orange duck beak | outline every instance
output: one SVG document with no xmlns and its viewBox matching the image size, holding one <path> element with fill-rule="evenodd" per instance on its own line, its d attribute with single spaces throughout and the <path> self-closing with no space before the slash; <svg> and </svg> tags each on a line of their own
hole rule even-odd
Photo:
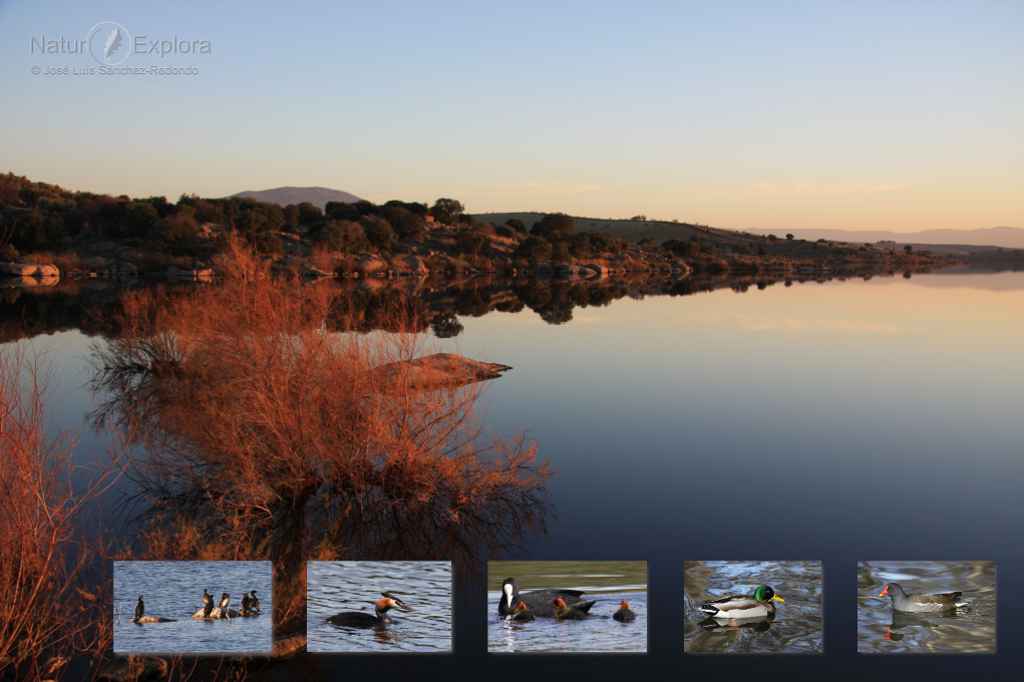
<svg viewBox="0 0 1024 682">
<path fill-rule="evenodd" d="M 878 597 L 884 597 L 889 595 L 889 586 L 890 585 L 886 584 L 883 590 L 879 593 Z"/>
</svg>

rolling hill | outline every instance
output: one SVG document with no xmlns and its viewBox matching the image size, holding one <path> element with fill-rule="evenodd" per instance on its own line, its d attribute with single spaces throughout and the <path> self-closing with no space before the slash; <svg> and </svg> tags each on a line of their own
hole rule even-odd
<svg viewBox="0 0 1024 682">
<path fill-rule="evenodd" d="M 239 192 L 231 196 L 254 199 L 263 202 L 277 204 L 282 206 L 307 202 L 323 208 L 327 202 L 355 203 L 363 199 L 345 191 L 322 187 L 301 187 L 285 186 L 276 188 L 263 190 L 251 190 Z"/>
</svg>

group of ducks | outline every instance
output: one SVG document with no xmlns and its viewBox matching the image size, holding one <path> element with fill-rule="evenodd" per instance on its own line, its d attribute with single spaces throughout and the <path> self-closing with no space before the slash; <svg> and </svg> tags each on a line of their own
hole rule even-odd
<svg viewBox="0 0 1024 682">
<path fill-rule="evenodd" d="M 514 578 L 506 578 L 502 585 L 502 593 L 498 605 L 498 612 L 501 617 L 511 622 L 529 622 L 538 617 L 554 618 L 556 620 L 582 620 L 590 617 L 590 610 L 596 604 L 596 600 L 584 600 L 584 591 L 567 589 L 550 589 L 520 593 L 518 585 Z M 637 618 L 627 601 L 622 600 L 618 608 L 611 617 L 618 622 L 627 623 L 632 622 Z"/>
<path fill-rule="evenodd" d="M 203 605 L 192 615 L 192 619 L 199 620 L 209 620 L 256 616 L 260 614 L 260 603 L 255 590 L 242 594 L 241 611 L 230 608 L 231 598 L 229 593 L 223 593 L 217 605 L 215 607 L 213 596 L 205 588 L 202 597 Z M 175 622 L 175 619 L 145 614 L 144 596 L 140 595 L 134 610 L 132 622 L 136 624 L 146 624 L 170 622 Z"/>
<path fill-rule="evenodd" d="M 758 585 L 750 595 L 732 595 L 713 600 L 705 601 L 700 607 L 700 611 L 707 615 L 708 619 L 718 625 L 741 625 L 756 620 L 773 619 L 776 613 L 775 603 L 782 603 L 786 601 L 768 585 Z M 952 612 L 968 606 L 967 602 L 962 600 L 962 592 L 931 594 L 908 594 L 899 583 L 887 583 L 877 597 L 889 597 L 894 611 L 908 613 L 931 613 Z"/>
<path fill-rule="evenodd" d="M 260 612 L 260 603 L 255 590 L 243 594 L 241 601 L 241 611 L 230 609 L 231 596 L 227 593 L 223 593 L 216 607 L 214 606 L 213 597 L 205 588 L 202 596 L 203 606 L 192 615 L 192 619 L 207 620 L 257 616 Z"/>
</svg>

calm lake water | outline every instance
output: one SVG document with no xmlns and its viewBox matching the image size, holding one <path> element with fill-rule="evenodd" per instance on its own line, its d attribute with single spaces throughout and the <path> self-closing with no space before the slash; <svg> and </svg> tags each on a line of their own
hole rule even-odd
<svg viewBox="0 0 1024 682">
<path fill-rule="evenodd" d="M 408 652 L 433 653 L 452 651 L 453 633 L 452 567 L 450 562 L 316 562 L 307 563 L 307 650 L 317 652 L 378 652 L 385 653 Z M 367 628 L 340 627 L 327 622 L 328 617 L 347 610 L 373 613 L 373 603 L 385 591 L 392 592 L 413 610 L 407 614 L 394 609 L 387 614 L 393 622 L 385 627 Z"/>
<path fill-rule="evenodd" d="M 492 653 L 575 653 L 594 652 L 617 653 L 643 653 L 647 651 L 648 620 L 647 569 L 646 562 L 528 562 L 498 561 L 488 563 L 487 621 L 488 625 L 488 651 Z M 522 593 L 543 589 L 572 589 L 585 591 L 584 599 L 597 601 L 590 611 L 591 617 L 580 621 L 560 621 L 541 617 L 529 622 L 508 622 L 498 614 L 497 605 L 502 594 L 501 583 L 508 577 L 515 578 Z M 629 623 L 621 623 L 611 618 L 622 600 L 627 600 L 637 619 Z"/>
<path fill-rule="evenodd" d="M 837 662 L 847 670 L 878 676 L 877 657 L 857 656 L 857 562 L 873 557 L 992 559 L 1002 568 L 1001 587 L 1006 594 L 1024 594 L 1024 547 L 1005 539 L 1019 536 L 1024 429 L 1020 408 L 1024 371 L 1024 272 L 990 274 L 947 273 L 774 286 L 738 293 L 725 289 L 688 296 L 625 297 L 602 306 L 577 307 L 553 325 L 529 308 L 457 316 L 463 332 L 431 343 L 435 348 L 514 366 L 502 379 L 487 383 L 478 417 L 489 434 L 507 437 L 526 432 L 553 467 L 545 525 L 522 539 L 521 546 L 493 559 L 592 560 L 649 559 L 651 595 L 662 595 L 651 614 L 652 665 L 676 666 L 684 624 L 681 579 L 682 561 L 703 558 L 824 560 L 827 657 L 788 657 L 775 664 L 812 679 L 829 679 Z M 108 441 L 89 429 L 85 415 L 98 403 L 85 386 L 90 377 L 90 345 L 103 340 L 73 329 L 35 335 L 29 344 L 48 351 L 53 373 L 48 416 L 53 427 L 80 433 L 79 461 L 100 459 Z M 478 606 L 487 588 L 470 566 L 456 596 L 456 641 L 459 651 L 484 651 L 488 645 Z M 943 663 L 948 674 L 984 673 L 1012 654 Z M 727 657 L 693 657 L 688 666 L 696 674 L 718 668 Z M 1005 618 L 1001 635 L 1014 642 L 1024 635 L 1021 619 Z M 119 528 L 125 518 L 113 505 L 107 524 Z"/>
<path fill-rule="evenodd" d="M 117 561 L 114 566 L 114 652 L 122 653 L 270 653 L 272 646 L 272 567 L 269 562 Z M 204 588 L 214 595 L 215 605 L 225 591 L 231 595 L 231 609 L 239 609 L 242 593 L 256 589 L 261 608 L 260 616 L 208 621 L 194 620 L 190 617 L 201 605 Z M 174 619 L 174 622 L 139 624 L 131 622 L 139 594 L 144 596 L 146 614 Z"/>
<path fill-rule="evenodd" d="M 688 653 L 730 653 L 734 654 L 779 653 L 816 654 L 824 651 L 823 574 L 821 562 L 811 561 L 703 561 L 686 563 L 684 578 L 686 616 L 684 650 Z M 721 627 L 698 610 L 701 602 L 733 595 L 750 595 L 761 584 L 771 586 L 776 594 L 785 599 L 785 604 L 777 604 L 776 616 L 770 621 L 750 622 L 739 627 Z"/>
<path fill-rule="evenodd" d="M 993 562 L 915 562 L 871 561 L 860 563 L 858 570 L 858 652 L 866 653 L 995 653 L 997 610 L 996 567 Z M 962 591 L 962 598 L 969 606 L 952 613 L 938 614 L 906 614 L 892 611 L 890 597 L 878 597 L 885 584 L 890 582 L 899 583 L 907 594 L 930 594 Z"/>
</svg>

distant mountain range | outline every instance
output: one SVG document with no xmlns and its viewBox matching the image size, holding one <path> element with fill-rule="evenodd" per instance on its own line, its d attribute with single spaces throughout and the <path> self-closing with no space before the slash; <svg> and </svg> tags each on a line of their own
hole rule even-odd
<svg viewBox="0 0 1024 682">
<path fill-rule="evenodd" d="M 811 240 L 824 239 L 835 241 L 859 243 L 883 241 L 894 241 L 900 244 L 934 244 L 976 246 L 996 246 L 1008 248 L 1024 248 L 1024 228 L 1006 227 L 958 230 L 952 229 L 936 229 L 905 233 L 877 230 L 800 229 L 796 230 L 775 230 L 753 229 L 748 231 L 758 234 L 775 234 L 781 237 L 788 231 L 798 238 Z"/>
<path fill-rule="evenodd" d="M 327 202 L 355 203 L 363 199 L 345 191 L 322 187 L 300 187 L 286 186 L 271 189 L 239 192 L 231 196 L 252 199 L 263 202 L 277 204 L 282 206 L 307 202 L 323 208 Z"/>
</svg>

